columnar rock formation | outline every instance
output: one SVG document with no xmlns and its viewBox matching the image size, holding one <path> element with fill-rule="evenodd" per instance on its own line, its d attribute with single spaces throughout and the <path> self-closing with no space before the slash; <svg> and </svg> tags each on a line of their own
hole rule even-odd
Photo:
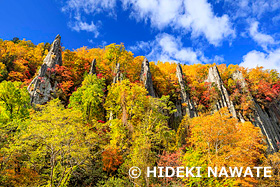
<svg viewBox="0 0 280 187">
<path fill-rule="evenodd" d="M 228 107 L 229 110 L 233 117 L 237 118 L 236 111 L 232 102 L 229 97 L 229 95 L 223 83 L 218 70 L 217 66 L 214 66 L 209 68 L 209 72 L 208 77 L 205 81 L 206 82 L 215 83 L 217 87 L 220 92 L 220 99 L 217 101 L 216 106 L 217 110 L 218 110 L 224 107 Z"/>
<path fill-rule="evenodd" d="M 89 74 L 96 74 L 96 59 L 93 59 L 91 66 L 91 68 Z"/>
<path fill-rule="evenodd" d="M 114 75 L 115 75 L 113 79 L 113 83 L 117 83 L 117 82 L 122 80 L 123 79 L 122 75 L 123 76 L 121 72 L 120 71 L 120 63 L 118 63 L 117 62 L 116 67 L 114 71 Z"/>
<path fill-rule="evenodd" d="M 180 93 L 181 91 L 182 103 L 186 103 L 187 107 L 186 105 L 185 111 L 183 111 L 183 115 L 187 114 L 190 118 L 198 116 L 193 102 L 190 98 L 190 96 L 188 92 L 186 91 L 186 87 L 185 83 L 183 79 L 183 75 L 182 68 L 180 64 L 178 64 L 176 70 L 176 75 L 178 79 L 179 84 L 181 88 Z"/>
<path fill-rule="evenodd" d="M 242 74 L 239 70 L 236 70 L 231 76 L 233 80 L 239 81 L 239 83 L 242 89 L 247 89 L 247 83 L 246 82 Z M 247 91 L 249 90 L 245 90 Z"/>
<path fill-rule="evenodd" d="M 45 58 L 39 72 L 38 76 L 35 77 L 32 81 L 28 87 L 28 92 L 30 93 L 31 99 L 31 104 L 44 104 L 50 100 L 51 99 L 55 97 L 56 91 L 57 82 L 55 78 L 55 66 L 58 65 L 62 66 L 61 45 L 60 47 L 61 39 L 60 35 L 57 35 L 53 43 L 49 52 Z"/>
<path fill-rule="evenodd" d="M 115 75 L 113 79 L 113 83 L 117 83 L 118 81 L 122 81 L 123 79 L 123 75 L 120 70 L 120 63 L 116 63 L 116 66 L 114 70 L 114 75 Z M 112 120 L 113 118 L 113 114 L 111 110 L 109 117 L 109 120 Z"/>
<path fill-rule="evenodd" d="M 155 92 L 153 87 L 152 76 L 150 71 L 149 62 L 146 58 L 145 58 L 142 64 L 141 69 L 140 77 L 140 81 L 144 83 L 144 85 L 147 90 L 149 95 L 153 97 L 157 96 L 155 94 Z"/>
<path fill-rule="evenodd" d="M 266 136 L 269 147 L 271 150 L 271 152 L 276 152 L 279 150 L 280 142 L 280 135 L 279 120 L 276 116 L 280 114 L 279 106 L 280 108 L 279 103 L 275 106 L 277 107 L 274 106 L 266 110 L 264 110 L 260 107 L 258 103 L 254 102 L 255 108 L 255 117 L 254 115 L 255 122 L 253 122 L 255 125 L 260 127 L 262 131 L 262 133 Z M 275 112 L 274 110 L 275 108 Z"/>
<path fill-rule="evenodd" d="M 232 74 L 232 78 L 239 81 L 241 87 L 244 91 L 245 92 L 249 93 L 249 97 L 250 99 L 253 103 L 254 109 L 253 107 L 254 113 L 252 119 L 250 119 L 254 125 L 259 126 L 264 136 L 265 134 L 267 141 L 267 142 L 271 151 L 272 152 L 276 152 L 279 150 L 280 142 L 280 104 L 279 102 L 275 102 L 271 103 L 269 107 L 262 109 L 260 106 L 254 99 L 248 90 L 246 82 L 241 72 L 240 71 L 236 71 Z"/>
</svg>

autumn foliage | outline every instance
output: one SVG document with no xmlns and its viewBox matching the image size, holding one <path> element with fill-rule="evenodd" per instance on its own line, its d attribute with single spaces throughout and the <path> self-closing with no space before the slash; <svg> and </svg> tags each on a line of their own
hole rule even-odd
<svg viewBox="0 0 280 187">
<path fill-rule="evenodd" d="M 111 148 L 107 148 L 102 154 L 102 161 L 104 165 L 103 168 L 103 170 L 109 172 L 113 172 L 117 170 L 118 168 L 122 163 L 123 162 L 121 153 L 120 152 L 118 149 Z"/>
<path fill-rule="evenodd" d="M 181 104 L 182 99 L 180 87 L 176 73 L 177 64 L 173 62 L 149 62 L 156 98 L 151 97 L 139 79 L 144 56 L 136 56 L 131 52 L 126 50 L 123 44 L 112 44 L 99 48 L 82 47 L 75 50 L 62 48 L 62 65 L 47 69 L 57 80 L 57 98 L 42 106 L 31 107 L 30 98 L 26 88 L 33 78 L 38 75 L 38 71 L 50 48 L 49 43 L 35 45 L 31 41 L 21 40 L 6 41 L 0 40 L 0 186 L 142 186 L 263 186 L 279 186 L 279 152 L 269 156 L 266 151 L 266 144 L 259 128 L 251 124 L 254 108 L 252 97 L 265 110 L 279 102 L 280 86 L 279 72 L 272 70 L 265 70 L 262 66 L 250 69 L 234 65 L 217 64 L 223 82 L 238 113 L 243 115 L 245 122 L 243 123 L 232 117 L 227 108 L 216 110 L 215 106 L 220 96 L 220 92 L 214 84 L 206 82 L 209 68 L 216 64 L 204 64 L 182 65 L 183 80 L 199 115 L 198 117 L 190 118 L 186 115 L 183 119 L 178 116 L 178 111 L 187 107 L 186 103 Z M 195 166 L 208 167 L 238 166 L 248 167 L 272 165 L 274 175 L 271 179 L 257 178 L 206 178 L 151 178 L 145 177 L 146 168 L 154 166 L 189 167 Z M 131 166 L 138 166 L 143 172 L 138 179 L 129 178 L 128 171 Z M 120 64 L 121 81 L 113 84 L 116 64 Z M 236 80 L 231 76 L 235 71 L 240 71 L 246 83 L 246 88 L 240 80 Z M 96 59 L 96 75 L 88 74 L 93 59 Z"/>
<path fill-rule="evenodd" d="M 218 167 L 218 168 L 231 166 L 242 167 L 253 167 L 261 163 L 264 158 L 264 154 L 265 146 L 260 131 L 260 129 L 249 122 L 241 123 L 236 119 L 231 117 L 230 113 L 228 111 L 226 107 L 211 115 L 203 115 L 190 120 L 190 135 L 187 139 L 189 146 L 183 159 L 186 164 L 191 166 L 193 163 L 188 162 L 190 157 L 195 162 L 197 162 L 208 167 Z M 231 183 L 235 185 L 240 184 L 247 186 L 257 183 L 257 180 L 249 178 L 235 179 L 222 178 L 211 181 L 212 179 L 201 181 L 187 181 L 188 183 L 201 184 L 206 184 L 210 183 L 214 184 L 222 183 L 226 184 Z"/>
</svg>

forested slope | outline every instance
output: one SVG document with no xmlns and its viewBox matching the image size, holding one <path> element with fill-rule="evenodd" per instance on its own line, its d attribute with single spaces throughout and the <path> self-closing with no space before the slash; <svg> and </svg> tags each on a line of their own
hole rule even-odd
<svg viewBox="0 0 280 187">
<path fill-rule="evenodd" d="M 279 73 L 275 70 L 265 70 L 261 67 L 248 69 L 235 65 L 197 64 L 189 65 L 177 64 L 173 62 L 150 62 L 143 56 L 136 57 L 121 44 L 112 44 L 102 48 L 91 48 L 83 47 L 72 51 L 61 47 L 61 37 L 58 35 L 52 45 L 48 43 L 35 45 L 31 41 L 19 40 L 6 41 L 0 40 L 0 186 L 7 186 L 134 186 L 173 186 L 177 185 L 212 186 L 223 185 L 266 186 L 278 186 L 279 182 L 280 110 L 279 96 L 280 88 Z M 136 180 L 128 176 L 129 167 L 137 166 L 145 173 L 145 167 L 162 166 L 211 167 L 234 166 L 250 167 L 271 165 L 274 171 L 272 178 L 206 178 L 147 178 L 144 174 Z"/>
</svg>

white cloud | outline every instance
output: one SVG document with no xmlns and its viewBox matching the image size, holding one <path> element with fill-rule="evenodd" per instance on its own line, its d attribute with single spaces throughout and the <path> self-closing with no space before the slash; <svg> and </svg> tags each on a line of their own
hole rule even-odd
<svg viewBox="0 0 280 187">
<path fill-rule="evenodd" d="M 211 4 L 207 2 L 207 0 L 164 0 L 122 0 L 124 5 L 125 9 L 131 8 L 132 10 L 131 16 L 139 21 L 142 20 L 146 21 L 150 20 L 152 26 L 161 29 L 170 26 L 174 29 L 182 30 L 186 33 L 191 31 L 193 39 L 203 35 L 210 43 L 216 46 L 220 45 L 224 38 L 235 38 L 235 31 L 232 27 L 232 25 L 227 15 L 223 15 L 219 17 L 214 14 Z"/>
<path fill-rule="evenodd" d="M 82 31 L 93 32 L 96 38 L 99 34 L 98 27 L 91 20 L 90 24 L 85 21 L 85 19 L 82 15 L 83 13 L 88 14 L 96 14 L 104 12 L 107 12 L 108 15 L 115 15 L 114 10 L 114 9 L 116 5 L 116 0 L 68 0 L 62 8 L 62 12 L 69 13 L 71 20 L 68 25 L 71 29 L 77 31 L 77 32 Z M 96 21 L 96 22 L 100 24 L 101 22 L 100 20 Z"/>
<path fill-rule="evenodd" d="M 243 57 L 243 62 L 239 65 L 241 66 L 249 68 L 253 68 L 257 66 L 262 66 L 266 69 L 276 69 L 279 73 L 280 71 L 280 48 L 279 48 L 274 51 L 268 52 L 269 53 L 265 53 L 258 51 L 254 50 L 249 52 L 249 53 L 244 56 Z"/>
<path fill-rule="evenodd" d="M 174 36 L 164 33 L 162 34 L 158 34 L 155 39 L 156 40 L 146 42 L 140 41 L 142 42 L 137 42 L 136 46 L 133 46 L 129 47 L 129 50 L 133 51 L 137 50 L 141 50 L 146 52 L 147 54 L 147 58 L 151 61 L 161 61 L 166 62 L 164 61 L 175 62 L 180 62 L 190 64 L 197 63 L 201 62 L 199 61 L 196 52 L 194 52 L 192 48 L 188 48 L 181 46 L 183 45 L 180 38 L 175 38 Z"/>
<path fill-rule="evenodd" d="M 147 54 L 146 55 L 149 60 L 157 62 L 158 61 L 167 62 L 165 61 L 172 62 L 178 62 L 187 64 L 202 63 L 207 63 L 214 62 L 218 63 L 224 61 L 223 57 L 217 56 L 216 55 L 214 59 L 210 59 L 204 56 L 203 52 L 199 50 L 194 52 L 193 48 L 189 47 L 184 47 L 180 37 L 175 37 L 172 35 L 165 33 L 161 34 L 158 34 L 155 39 L 156 40 L 146 42 L 142 41 L 141 42 L 137 42 L 135 46 L 132 46 L 128 48 L 133 52 L 138 51 L 142 51 Z"/>
<path fill-rule="evenodd" d="M 179 22 L 183 27 L 184 25 L 186 29 L 187 28 L 191 27 L 192 29 L 192 37 L 196 37 L 202 34 L 205 35 L 205 36 L 210 43 L 216 46 L 220 45 L 220 43 L 224 38 L 231 37 L 235 37 L 235 32 L 233 28 L 232 30 L 232 24 L 231 24 L 228 16 L 224 15 L 220 17 L 215 16 L 215 15 L 210 4 L 205 0 L 186 0 L 184 1 L 185 5 L 185 13 L 181 18 Z"/>
<path fill-rule="evenodd" d="M 260 18 L 264 16 L 264 14 L 278 10 L 280 7 L 280 5 L 279 0 L 224 0 L 226 7 L 226 11 L 232 15 L 230 16 L 234 19 L 242 17 L 249 17 Z"/>
<path fill-rule="evenodd" d="M 182 10 L 183 1 L 181 0 L 122 0 L 124 9 L 131 9 L 131 17 L 134 18 L 139 21 L 142 20 L 146 21 L 150 20 L 152 26 L 156 27 L 160 29 L 161 29 L 167 26 L 171 23 L 175 21 L 178 16 L 179 16 L 183 9 Z"/>
<path fill-rule="evenodd" d="M 259 22 L 255 21 L 251 23 L 249 30 L 250 35 L 253 39 L 255 41 L 266 50 L 267 50 L 267 46 L 270 45 L 277 44 L 277 43 L 273 38 L 272 36 L 265 34 L 262 33 L 258 31 L 258 28 Z"/>
<path fill-rule="evenodd" d="M 223 15 L 220 17 L 216 16 L 212 9 L 211 4 L 207 2 L 207 0 L 134 0 L 121 0 L 124 9 L 130 11 L 130 17 L 139 21 L 143 20 L 151 23 L 151 26 L 160 30 L 168 27 L 186 33 L 191 32 L 192 38 L 196 38 L 203 35 L 210 43 L 218 47 L 225 38 L 235 38 L 235 32 L 227 15 Z M 62 10 L 63 11 L 69 13 L 71 18 L 75 20 L 76 24 L 71 24 L 73 30 L 78 31 L 87 26 L 92 26 L 86 29 L 93 32 L 97 29 L 93 29 L 93 24 L 86 24 L 84 16 L 82 17 L 83 13 L 88 15 L 90 14 L 94 15 L 99 13 L 106 12 L 107 14 L 116 16 L 115 11 L 114 11 L 117 5 L 116 0 L 68 0 Z"/>
<path fill-rule="evenodd" d="M 280 21 L 280 14 L 277 15 L 272 18 L 272 20 L 275 24 L 276 23 Z"/>
<path fill-rule="evenodd" d="M 265 13 L 275 11 L 279 9 L 280 7 L 280 5 L 279 0 L 251 0 L 252 6 L 251 5 L 253 14 L 255 14 L 258 18 L 262 17 Z"/>
<path fill-rule="evenodd" d="M 142 51 L 146 52 L 150 50 L 151 48 L 151 44 L 152 42 L 137 41 L 136 43 L 137 44 L 133 46 L 129 46 L 128 50 L 130 50 L 132 52 Z"/>
<path fill-rule="evenodd" d="M 270 3 L 268 1 L 264 0 L 257 0 L 254 2 L 252 2 L 252 10 L 253 14 L 257 15 L 257 17 L 261 17 L 264 13 L 268 11 L 270 7 Z"/>
<path fill-rule="evenodd" d="M 72 29 L 78 32 L 82 31 L 93 32 L 95 36 L 95 38 L 97 38 L 99 34 L 97 27 L 92 21 L 91 24 L 89 24 L 85 22 L 79 21 L 77 21 L 69 27 L 73 28 Z"/>
<path fill-rule="evenodd" d="M 214 62 L 218 64 L 225 62 L 225 60 L 223 56 L 221 56 L 215 55 L 213 61 Z"/>
<path fill-rule="evenodd" d="M 116 5 L 116 0 L 69 0 L 64 4 L 66 4 L 62 9 L 63 12 L 70 12 L 74 11 L 74 16 L 78 17 L 81 15 L 81 11 L 85 12 L 87 14 L 95 13 L 99 13 L 105 11 L 115 12 L 114 11 L 114 9 Z"/>
<path fill-rule="evenodd" d="M 182 46 L 182 42 L 181 42 L 180 38 L 175 38 L 174 36 L 164 33 L 165 34 L 160 34 L 156 36 L 156 39 L 152 42 L 151 43 L 150 42 L 152 51 L 147 55 L 148 58 L 154 61 L 158 61 L 158 60 L 162 61 L 166 61 L 173 62 L 171 61 L 178 62 L 186 63 L 188 64 L 199 63 L 198 57 L 196 53 L 197 52 L 194 52 L 192 48 L 188 47 L 188 48 Z"/>
</svg>

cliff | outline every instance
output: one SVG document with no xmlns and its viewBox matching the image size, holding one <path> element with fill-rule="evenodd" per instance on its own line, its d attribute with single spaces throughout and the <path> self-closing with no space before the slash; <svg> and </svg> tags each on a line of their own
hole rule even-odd
<svg viewBox="0 0 280 187">
<path fill-rule="evenodd" d="M 207 82 L 214 83 L 217 87 L 219 91 L 220 98 L 217 102 L 216 105 L 216 109 L 218 110 L 224 107 L 228 107 L 229 110 L 233 117 L 237 118 L 236 110 L 235 109 L 231 100 L 230 100 L 228 92 L 225 87 L 222 80 L 219 72 L 217 66 L 214 66 L 209 68 L 208 78 L 204 81 Z"/>
<path fill-rule="evenodd" d="M 252 109 L 253 112 L 248 116 L 243 116 L 243 113 L 231 99 L 229 92 L 226 88 L 216 65 L 209 68 L 207 79 L 204 81 L 210 83 L 218 89 L 219 98 L 215 102 L 215 106 L 213 112 L 218 110 L 224 107 L 228 108 L 233 117 L 238 119 L 242 122 L 249 119 L 255 126 L 259 126 L 268 143 L 270 152 L 276 152 L 279 150 L 280 140 L 280 103 L 278 100 L 272 101 L 266 106 L 260 105 L 255 99 L 250 92 L 249 86 L 240 71 L 232 72 L 231 79 L 237 82 L 241 93 L 246 95 L 253 104 Z M 62 59 L 60 42 L 62 38 L 58 35 L 53 42 L 49 52 L 45 58 L 37 76 L 33 79 L 28 88 L 31 98 L 31 104 L 44 104 L 53 98 L 56 98 L 56 91 L 58 82 L 56 78 L 56 73 L 55 69 L 56 65 L 62 66 Z M 198 116 L 196 106 L 191 97 L 191 93 L 189 90 L 189 86 L 184 78 L 181 64 L 177 64 L 176 71 L 176 76 L 178 80 L 179 90 L 175 92 L 173 91 L 172 100 L 177 109 L 177 111 L 169 116 L 169 122 L 176 126 L 185 115 L 191 118 Z M 157 97 L 156 91 L 159 87 L 154 87 L 153 83 L 152 76 L 159 76 L 157 75 L 152 75 L 149 62 L 146 58 L 142 61 L 139 79 L 143 84 L 150 96 Z M 114 70 L 113 84 L 129 77 L 124 77 L 125 70 L 120 71 L 120 63 L 116 62 Z M 93 59 L 89 73 L 92 74 L 97 74 L 96 63 L 97 63 L 95 59 Z M 180 91 L 180 97 L 178 98 L 178 91 Z M 110 120 L 114 117 L 110 114 Z M 203 83 L 204 78 L 199 81 Z M 140 66 L 141 61 L 139 63 Z"/>
<path fill-rule="evenodd" d="M 179 110 L 179 116 L 182 113 L 184 116 L 185 114 L 192 118 L 197 116 L 197 112 L 195 108 L 195 106 L 193 102 L 190 97 L 190 95 L 187 91 L 187 86 L 185 84 L 185 80 L 183 80 L 183 75 L 182 68 L 180 64 L 178 64 L 176 70 L 176 76 L 177 76 L 180 87 L 180 91 L 182 100 L 183 101 L 181 102 L 186 104 L 185 110 L 182 109 L 182 107 L 177 105 L 176 106 L 178 112 Z M 180 110 L 184 110 L 181 113 Z"/>
<path fill-rule="evenodd" d="M 89 73 L 90 74 L 96 74 L 96 59 L 93 59 L 92 64 L 91 62 L 91 67 Z"/>
<path fill-rule="evenodd" d="M 280 115 L 279 117 L 280 111 L 280 103 L 276 101 L 277 102 L 271 102 L 269 106 L 262 109 L 259 104 L 258 104 L 250 93 L 246 82 L 241 72 L 239 71 L 235 71 L 232 75 L 233 80 L 238 80 L 241 88 L 243 89 L 243 93 L 245 94 L 245 92 L 249 93 L 249 98 L 253 103 L 253 111 L 254 111 L 253 115 L 250 120 L 254 125 L 260 127 L 261 131 L 262 131 L 263 135 L 265 135 L 269 148 L 270 152 L 276 152 L 279 150 L 280 134 Z"/>
<path fill-rule="evenodd" d="M 31 98 L 31 104 L 44 104 L 50 100 L 51 99 L 56 97 L 56 90 L 57 82 L 55 78 L 55 66 L 58 65 L 62 66 L 61 45 L 60 47 L 61 39 L 60 35 L 57 35 L 55 39 L 52 44 L 49 52 L 45 58 L 37 76 L 35 77 L 27 88 Z"/>
<path fill-rule="evenodd" d="M 144 85 L 148 92 L 148 96 L 149 95 L 153 97 L 157 97 L 156 96 L 153 85 L 152 79 L 152 75 L 150 70 L 149 61 L 145 58 L 143 62 L 142 63 L 140 77 L 140 81 L 143 82 Z"/>
<path fill-rule="evenodd" d="M 113 79 L 113 83 L 117 83 L 117 82 L 122 80 L 123 78 L 123 76 L 120 70 L 120 63 L 116 63 L 116 66 L 114 70 L 114 75 L 115 75 Z"/>
</svg>

